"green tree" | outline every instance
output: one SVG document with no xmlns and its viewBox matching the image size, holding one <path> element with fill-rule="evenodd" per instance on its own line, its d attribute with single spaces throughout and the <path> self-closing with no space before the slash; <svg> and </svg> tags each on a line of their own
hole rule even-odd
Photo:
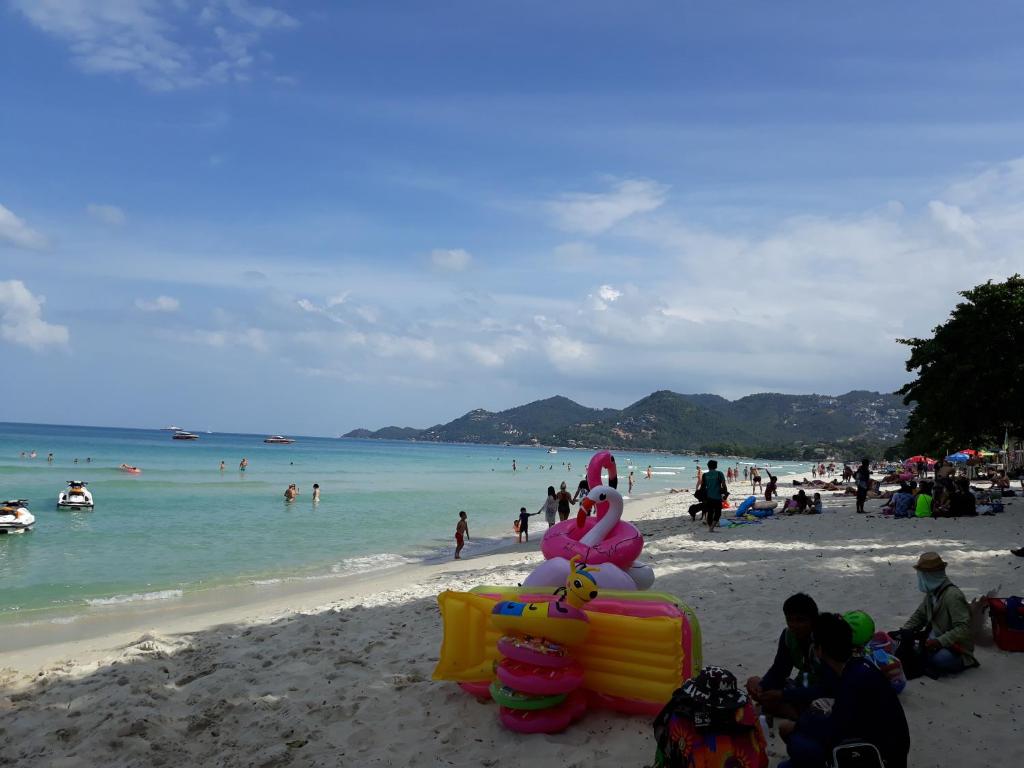
<svg viewBox="0 0 1024 768">
<path fill-rule="evenodd" d="M 1013 436 L 1024 434 L 1024 357 L 1018 353 L 1024 337 L 1024 278 L 1016 274 L 1002 282 L 988 282 L 960 293 L 964 300 L 956 305 L 947 321 L 934 329 L 932 338 L 898 339 L 912 350 L 905 366 L 908 372 L 918 371 L 917 378 L 899 390 L 906 404 L 915 404 L 908 422 L 905 448 L 910 452 L 939 452 L 969 447 L 1000 444 L 1007 428 Z"/>
</svg>

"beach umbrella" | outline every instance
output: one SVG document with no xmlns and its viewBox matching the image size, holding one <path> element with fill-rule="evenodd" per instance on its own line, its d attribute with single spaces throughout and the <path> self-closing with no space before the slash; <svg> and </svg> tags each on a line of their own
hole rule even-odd
<svg viewBox="0 0 1024 768">
<path fill-rule="evenodd" d="M 950 455 L 945 458 L 945 461 L 952 463 L 966 463 L 970 460 L 971 456 L 966 453 L 961 451 Z"/>
<path fill-rule="evenodd" d="M 904 466 L 917 464 L 923 462 L 930 466 L 935 464 L 935 460 L 921 455 L 916 455 L 907 459 L 903 462 Z"/>
<path fill-rule="evenodd" d="M 962 449 L 956 452 L 956 453 L 960 454 L 964 454 L 970 457 L 978 456 L 978 451 L 971 449 Z"/>
</svg>

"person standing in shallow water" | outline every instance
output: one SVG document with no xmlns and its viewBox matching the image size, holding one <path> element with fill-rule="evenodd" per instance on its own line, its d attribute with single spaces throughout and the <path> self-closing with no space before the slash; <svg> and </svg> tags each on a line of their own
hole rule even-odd
<svg viewBox="0 0 1024 768">
<path fill-rule="evenodd" d="M 566 483 L 563 481 L 560 485 L 560 490 L 556 495 L 559 520 L 564 521 L 568 519 L 571 511 L 572 496 L 568 492 L 566 488 Z"/>
<path fill-rule="evenodd" d="M 545 517 L 548 527 L 555 525 L 556 521 L 556 515 L 558 511 L 558 501 L 554 486 L 549 486 L 547 490 L 547 497 L 538 512 L 544 512 Z"/>
<path fill-rule="evenodd" d="M 461 551 L 464 549 L 465 539 L 469 538 L 467 513 L 464 511 L 460 511 L 459 518 L 455 532 L 456 549 L 455 550 L 454 559 L 461 559 Z"/>
</svg>

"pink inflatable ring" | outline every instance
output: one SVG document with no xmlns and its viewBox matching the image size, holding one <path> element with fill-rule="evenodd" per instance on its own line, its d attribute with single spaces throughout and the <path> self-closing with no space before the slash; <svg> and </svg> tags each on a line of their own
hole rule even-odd
<svg viewBox="0 0 1024 768">
<path fill-rule="evenodd" d="M 544 667 L 557 668 L 568 666 L 572 663 L 572 659 L 567 655 L 564 647 L 541 638 L 514 636 L 503 636 L 499 640 L 497 645 L 498 651 L 502 656 L 521 663 Z"/>
<path fill-rule="evenodd" d="M 505 658 L 496 665 L 497 676 L 501 683 L 516 691 L 536 696 L 544 696 L 567 693 L 576 689 L 582 684 L 584 671 L 582 665 L 575 661 L 565 667 L 559 668 L 543 667 L 515 661 Z"/>
</svg>

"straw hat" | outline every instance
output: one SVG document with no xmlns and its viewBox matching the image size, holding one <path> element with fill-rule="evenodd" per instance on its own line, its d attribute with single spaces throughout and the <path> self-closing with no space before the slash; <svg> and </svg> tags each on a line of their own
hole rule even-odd
<svg viewBox="0 0 1024 768">
<path fill-rule="evenodd" d="M 924 572 L 932 572 L 943 571 L 947 567 L 947 563 L 943 561 L 939 554 L 935 552 L 925 552 L 919 556 L 918 562 L 913 566 L 916 570 Z"/>
</svg>

